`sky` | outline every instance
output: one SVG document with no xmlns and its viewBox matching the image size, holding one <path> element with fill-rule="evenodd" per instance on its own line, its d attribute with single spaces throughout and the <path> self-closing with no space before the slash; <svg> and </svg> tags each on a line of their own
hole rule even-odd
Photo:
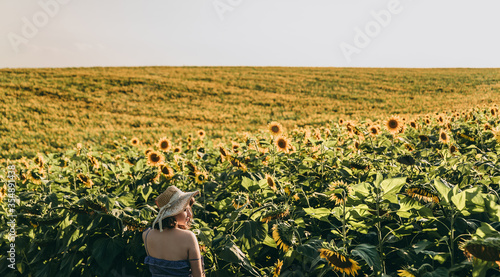
<svg viewBox="0 0 500 277">
<path fill-rule="evenodd" d="M 495 0 L 297 0 L 42 0 L 0 0 L 0 68 L 119 66 L 285 66 L 308 67 L 402 67 L 406 68 L 461 67 L 500 67 L 500 1 Z"/>
</svg>

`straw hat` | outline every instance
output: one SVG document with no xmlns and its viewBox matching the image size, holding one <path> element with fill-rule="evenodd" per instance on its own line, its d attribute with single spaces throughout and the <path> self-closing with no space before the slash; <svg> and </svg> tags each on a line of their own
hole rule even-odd
<svg viewBox="0 0 500 277">
<path fill-rule="evenodd" d="M 162 220 L 168 217 L 174 216 L 182 212 L 189 204 L 191 198 L 199 194 L 199 191 L 189 192 L 183 192 L 176 187 L 173 185 L 168 187 L 165 191 L 156 198 L 156 203 L 160 209 L 156 218 L 153 223 L 153 227 L 159 221 L 160 232 L 163 230 L 162 225 Z"/>
</svg>

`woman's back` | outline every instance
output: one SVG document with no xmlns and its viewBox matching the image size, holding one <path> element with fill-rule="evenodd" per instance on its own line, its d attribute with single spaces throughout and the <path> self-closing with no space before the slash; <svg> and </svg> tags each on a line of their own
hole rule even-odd
<svg viewBox="0 0 500 277">
<path fill-rule="evenodd" d="M 148 255 L 155 258 L 173 261 L 184 260 L 189 260 L 188 251 L 190 246 L 191 236 L 192 232 L 176 228 L 171 229 L 164 229 L 162 233 L 159 230 L 151 229 L 146 230 L 143 234 L 143 239 L 149 253 Z M 147 242 L 145 237 L 147 234 Z"/>
<path fill-rule="evenodd" d="M 153 277 L 180 276 L 191 276 L 192 268 L 196 269 L 193 271 L 201 274 L 203 266 L 203 257 L 199 258 L 192 258 L 200 255 L 198 249 L 193 249 L 197 244 L 196 238 L 192 232 L 176 228 L 171 229 L 164 229 L 163 232 L 153 229 L 149 229 L 143 232 L 143 240 L 148 255 L 145 259 L 144 263 L 149 265 Z"/>
</svg>

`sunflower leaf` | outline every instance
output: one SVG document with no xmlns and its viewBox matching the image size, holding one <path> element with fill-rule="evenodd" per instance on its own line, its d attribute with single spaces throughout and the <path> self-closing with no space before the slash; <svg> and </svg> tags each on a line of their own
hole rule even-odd
<svg viewBox="0 0 500 277">
<path fill-rule="evenodd" d="M 380 257 L 377 251 L 376 246 L 367 244 L 360 244 L 354 248 L 351 252 L 352 255 L 361 257 L 372 269 L 374 271 L 379 271 L 382 269 L 382 265 Z"/>
</svg>

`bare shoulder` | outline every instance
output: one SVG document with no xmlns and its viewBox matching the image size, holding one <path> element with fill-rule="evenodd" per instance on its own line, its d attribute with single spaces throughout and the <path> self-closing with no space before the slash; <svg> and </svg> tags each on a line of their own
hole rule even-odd
<svg viewBox="0 0 500 277">
<path fill-rule="evenodd" d="M 142 234 L 142 238 L 144 242 L 145 241 L 146 235 L 149 231 L 151 228 L 147 228 L 149 229 L 144 230 Z"/>
<path fill-rule="evenodd" d="M 192 231 L 188 230 L 179 229 L 180 232 L 179 232 L 182 237 L 186 240 L 192 242 L 197 242 L 197 240 L 196 236 Z"/>
</svg>

